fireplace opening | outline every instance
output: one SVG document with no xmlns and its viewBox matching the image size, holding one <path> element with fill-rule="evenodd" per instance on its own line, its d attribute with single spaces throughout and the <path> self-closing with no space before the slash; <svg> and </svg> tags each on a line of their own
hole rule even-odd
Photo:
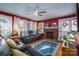
<svg viewBox="0 0 79 59">
<path fill-rule="evenodd" d="M 47 32 L 46 34 L 46 38 L 51 39 L 55 38 L 53 36 L 53 32 Z"/>
</svg>

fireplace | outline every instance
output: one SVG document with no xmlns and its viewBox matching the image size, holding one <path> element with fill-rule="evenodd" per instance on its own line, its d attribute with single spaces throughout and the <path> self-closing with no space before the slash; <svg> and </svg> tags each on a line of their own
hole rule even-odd
<svg viewBox="0 0 79 59">
<path fill-rule="evenodd" d="M 53 39 L 53 32 L 47 32 L 46 34 L 46 38 Z"/>
<path fill-rule="evenodd" d="M 45 39 L 46 38 L 54 40 L 58 40 L 58 29 L 46 29 L 44 31 L 45 35 Z"/>
</svg>

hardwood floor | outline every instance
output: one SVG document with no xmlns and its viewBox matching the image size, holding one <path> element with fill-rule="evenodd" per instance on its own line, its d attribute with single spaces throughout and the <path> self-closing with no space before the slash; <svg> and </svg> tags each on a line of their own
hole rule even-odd
<svg viewBox="0 0 79 59">
<path fill-rule="evenodd" d="M 59 44 L 61 44 L 56 53 L 55 56 L 62 56 L 62 43 Z"/>
<path fill-rule="evenodd" d="M 30 46 L 35 44 L 45 39 L 43 38 L 44 39 L 37 40 L 33 42 L 29 43 Z"/>
</svg>

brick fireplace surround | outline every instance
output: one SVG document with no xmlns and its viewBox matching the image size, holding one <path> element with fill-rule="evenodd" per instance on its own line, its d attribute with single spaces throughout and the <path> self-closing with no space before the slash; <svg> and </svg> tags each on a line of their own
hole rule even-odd
<svg viewBox="0 0 79 59">
<path fill-rule="evenodd" d="M 45 38 L 51 39 L 56 41 L 57 39 L 58 41 L 58 29 L 44 29 L 44 34 Z"/>
</svg>

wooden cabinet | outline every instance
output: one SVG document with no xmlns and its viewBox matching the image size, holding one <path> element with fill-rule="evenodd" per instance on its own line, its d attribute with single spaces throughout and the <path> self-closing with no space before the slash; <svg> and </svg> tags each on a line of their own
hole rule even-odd
<svg viewBox="0 0 79 59">
<path fill-rule="evenodd" d="M 62 47 L 62 55 L 65 56 L 77 56 L 78 54 L 77 53 L 77 49 L 76 48 L 72 48 Z"/>
</svg>

